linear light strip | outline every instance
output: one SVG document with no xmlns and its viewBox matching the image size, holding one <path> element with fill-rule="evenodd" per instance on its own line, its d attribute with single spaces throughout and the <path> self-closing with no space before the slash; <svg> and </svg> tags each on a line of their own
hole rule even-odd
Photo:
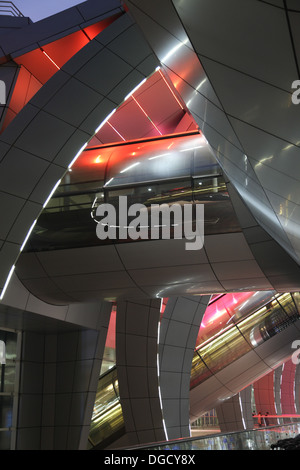
<svg viewBox="0 0 300 470">
<path fill-rule="evenodd" d="M 116 108 L 114 108 L 100 124 L 96 129 L 95 132 L 96 135 L 100 129 L 106 124 L 111 117 L 116 111 Z"/>
<path fill-rule="evenodd" d="M 27 235 L 26 236 L 20 249 L 21 253 L 22 252 L 32 231 L 37 221 L 37 219 L 35 219 L 35 220 L 28 231 Z"/>
<path fill-rule="evenodd" d="M 81 154 L 88 144 L 88 142 L 86 142 L 80 149 L 75 156 L 71 162 L 68 167 L 68 169 L 71 169 L 73 165 L 77 159 Z"/>
<path fill-rule="evenodd" d="M 57 182 L 50 193 L 43 205 L 43 208 L 45 208 L 49 202 L 52 196 L 59 185 L 61 181 L 61 179 L 57 181 Z"/>
<path fill-rule="evenodd" d="M 166 440 L 168 440 L 168 434 L 166 425 L 164 417 L 163 409 L 163 405 L 161 393 L 160 380 L 160 373 L 159 358 L 159 354 L 157 351 L 157 370 L 158 386 L 158 390 L 159 400 L 162 416 L 162 422 Z M 157 336 L 157 346 L 159 346 L 160 342 L 160 333 L 161 319 L 158 323 Z"/>
<path fill-rule="evenodd" d="M 132 94 L 136 92 L 147 80 L 147 78 L 144 78 L 128 95 L 124 98 L 124 102 L 125 101 L 132 96 Z"/>
<path fill-rule="evenodd" d="M 137 104 L 156 129 L 161 136 L 162 134 L 141 106 L 131 94 L 138 89 L 147 79 L 146 78 L 141 81 L 139 85 L 132 90 L 126 97 L 127 98 L 132 97 Z M 111 111 L 95 130 L 94 135 L 107 123 L 116 131 L 125 142 L 124 138 L 108 121 L 115 112 L 116 108 Z M 13 265 L 9 273 L 0 296 L 0 300 L 2 300 L 11 278 L 15 268 L 15 265 Z M 81 154 L 88 144 L 88 142 L 86 142 L 77 153 L 69 165 L 67 170 L 70 170 L 77 159 Z M 35 220 L 29 230 L 21 246 L 20 250 L 21 252 L 24 248 L 36 223 L 37 220 Z M 61 181 L 60 179 L 54 187 L 45 202 L 42 208 L 45 208 Z M 59 71 L 61 69 L 50 56 L 41 48 L 40 48 L 43 53 L 51 62 Z M 106 184 L 110 183 L 113 179 L 112 177 Z"/>
<path fill-rule="evenodd" d="M 12 275 L 14 271 L 15 267 L 15 265 L 13 265 L 9 273 L 0 296 L 0 300 L 2 300 L 4 296 Z M 29 230 L 20 248 L 20 252 L 23 250 L 37 221 L 38 220 L 35 220 Z M 45 208 L 50 200 L 55 191 L 59 185 L 61 181 L 61 179 L 57 181 L 57 182 L 50 193 L 42 207 Z M 86 142 L 81 148 L 72 161 L 68 167 L 70 170 L 72 166 L 77 159 L 88 144 L 88 142 Z"/>
<path fill-rule="evenodd" d="M 123 141 L 127 141 L 126 140 L 117 130 L 108 120 L 107 123 L 120 137 Z"/>
<path fill-rule="evenodd" d="M 244 429 L 246 429 L 246 425 L 244 415 L 244 411 L 241 397 L 241 393 L 239 393 L 239 404 L 241 413 L 242 421 Z"/>
<path fill-rule="evenodd" d="M 131 98 L 134 100 L 141 110 L 157 131 L 161 136 L 163 135 L 151 119 L 146 112 L 133 95 L 147 80 L 147 78 L 144 78 L 141 82 L 128 93 L 124 99 L 124 102 Z M 109 121 L 110 117 L 113 115 L 116 110 L 115 108 L 105 119 L 99 126 L 96 130 L 95 133 L 96 133 L 106 124 L 108 124 L 120 137 L 123 141 L 127 141 Z M 183 108 L 181 104 L 176 97 L 173 91 L 170 87 L 169 85 L 162 74 L 161 75 L 176 100 L 183 110 Z M 156 70 L 156 71 L 160 69 L 159 66 Z"/>
<path fill-rule="evenodd" d="M 138 102 L 134 96 L 133 95 L 131 96 L 133 100 L 134 100 L 141 110 L 151 123 L 161 136 L 163 135 L 151 119 L 142 107 Z"/>
<path fill-rule="evenodd" d="M 4 296 L 9 283 L 15 268 L 15 265 L 13 265 L 10 271 L 3 288 L 0 298 L 0 300 L 2 300 Z"/>
<path fill-rule="evenodd" d="M 183 111 L 184 109 L 184 108 L 179 100 L 176 96 L 174 92 L 169 84 L 161 71 L 160 67 L 158 68 L 157 69 L 157 70 L 160 74 L 166 84 L 171 92 L 174 98 L 181 108 Z"/>
<path fill-rule="evenodd" d="M 60 68 L 50 56 L 42 49 L 41 49 L 43 53 L 52 63 L 59 71 L 60 69 Z"/>
</svg>

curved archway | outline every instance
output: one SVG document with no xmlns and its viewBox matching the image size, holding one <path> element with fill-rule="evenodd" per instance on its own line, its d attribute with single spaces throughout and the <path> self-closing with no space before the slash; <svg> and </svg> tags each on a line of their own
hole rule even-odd
<svg viewBox="0 0 300 470">
<path fill-rule="evenodd" d="M 154 60 L 146 60 L 153 55 L 134 23 L 125 14 L 103 32 L 99 34 L 62 67 L 39 91 L 21 111 L 3 133 L 0 140 L 0 214 L 2 222 L 0 237 L 1 248 L 0 255 L 0 295 L 2 299 L 22 248 L 32 229 L 37 218 L 63 176 L 95 133 L 99 125 L 139 82 L 152 72 L 157 64 Z M 124 34 L 124 41 L 119 42 L 121 50 L 115 52 L 109 48 L 110 41 L 128 31 L 132 30 L 132 35 Z M 128 51 L 133 43 L 139 43 L 140 47 L 139 63 Z"/>
</svg>

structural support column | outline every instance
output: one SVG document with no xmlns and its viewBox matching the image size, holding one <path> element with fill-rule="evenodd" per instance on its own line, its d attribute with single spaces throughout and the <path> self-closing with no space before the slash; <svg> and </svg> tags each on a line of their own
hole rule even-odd
<svg viewBox="0 0 300 470">
<path fill-rule="evenodd" d="M 22 351 L 20 367 L 20 385 L 18 393 L 19 402 L 15 433 L 15 450 L 86 450 L 91 420 L 109 321 L 111 309 L 111 304 L 103 302 L 99 307 L 98 329 L 88 329 L 77 325 L 67 324 L 50 328 L 51 320 L 45 323 L 45 329 L 41 328 L 33 331 L 28 328 L 22 335 Z M 85 308 L 82 304 L 82 316 Z"/>
<path fill-rule="evenodd" d="M 252 414 L 251 405 L 251 386 L 244 388 L 240 393 L 233 396 L 216 407 L 216 411 L 219 424 L 221 432 L 229 432 L 242 431 L 245 429 L 253 429 L 254 425 Z"/>
<path fill-rule="evenodd" d="M 201 321 L 206 309 L 210 296 L 188 296 L 184 297 L 169 298 L 161 321 L 159 343 L 159 379 L 163 413 L 166 429 L 168 439 L 173 439 L 190 436 L 189 415 L 189 404 L 190 382 L 191 365 Z"/>
<path fill-rule="evenodd" d="M 116 361 L 120 395 L 126 431 L 126 436 L 122 441 L 122 445 L 132 445 L 162 440 L 166 438 L 163 427 L 163 422 L 160 404 L 157 363 L 157 335 L 160 316 L 160 300 L 155 300 L 137 302 L 127 301 L 117 303 L 116 342 Z"/>
</svg>

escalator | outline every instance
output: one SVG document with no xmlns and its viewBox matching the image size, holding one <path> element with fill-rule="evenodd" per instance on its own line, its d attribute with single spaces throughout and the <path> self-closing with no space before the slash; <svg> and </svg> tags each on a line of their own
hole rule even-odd
<svg viewBox="0 0 300 470">
<path fill-rule="evenodd" d="M 116 366 L 115 366 L 99 377 L 96 397 L 90 431 L 89 438 L 89 448 L 96 450 L 105 448 L 119 438 L 125 433 L 125 427 L 120 400 Z"/>
<path fill-rule="evenodd" d="M 224 368 L 235 360 L 251 351 L 261 344 L 287 328 L 295 322 L 300 319 L 300 293 L 287 293 L 274 295 L 271 291 L 266 293 L 254 293 L 247 301 L 247 308 L 231 316 L 231 320 L 224 325 L 219 324 L 220 332 L 214 332 L 213 336 L 196 347 L 192 363 L 190 389 L 200 386 L 211 376 Z M 125 432 L 125 426 L 122 413 L 116 367 L 113 367 L 99 378 L 98 387 L 89 436 L 89 448 L 96 450 L 104 449 L 122 436 Z M 200 342 L 205 336 L 205 326 L 199 333 Z M 257 309 L 252 311 L 255 304 Z M 230 294 L 225 294 L 221 299 Z"/>
</svg>

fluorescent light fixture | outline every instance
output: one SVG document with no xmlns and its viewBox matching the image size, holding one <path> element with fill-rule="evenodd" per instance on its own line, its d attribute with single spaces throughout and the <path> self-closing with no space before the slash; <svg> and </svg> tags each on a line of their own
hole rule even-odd
<svg viewBox="0 0 300 470">
<path fill-rule="evenodd" d="M 129 94 L 127 94 L 124 100 L 125 101 L 132 96 L 132 94 L 136 92 L 146 81 L 148 79 L 144 78 Z"/>
<path fill-rule="evenodd" d="M 104 125 L 111 117 L 115 112 L 116 110 L 116 108 L 112 110 L 108 115 L 101 123 L 95 131 L 95 135 Z"/>
<path fill-rule="evenodd" d="M 121 171 L 119 172 L 122 173 L 123 173 L 127 171 L 140 164 L 140 162 L 137 162 L 133 164 Z"/>
<path fill-rule="evenodd" d="M 2 291 L 0 298 L 0 300 L 2 300 L 4 296 L 9 283 L 15 268 L 15 265 L 13 265 L 6 280 L 5 284 Z"/>
<path fill-rule="evenodd" d="M 61 178 L 60 181 L 59 179 L 53 188 L 43 206 L 44 209 L 46 207 L 52 196 L 59 185 L 61 181 Z"/>
<path fill-rule="evenodd" d="M 68 168 L 69 169 L 71 168 L 77 159 L 81 154 L 88 144 L 88 142 L 86 142 L 80 149 L 75 156 L 69 165 Z"/>
<path fill-rule="evenodd" d="M 37 221 L 37 218 L 33 223 L 28 231 L 28 232 L 26 236 L 20 249 L 21 253 L 22 252 L 31 233 Z"/>
</svg>

